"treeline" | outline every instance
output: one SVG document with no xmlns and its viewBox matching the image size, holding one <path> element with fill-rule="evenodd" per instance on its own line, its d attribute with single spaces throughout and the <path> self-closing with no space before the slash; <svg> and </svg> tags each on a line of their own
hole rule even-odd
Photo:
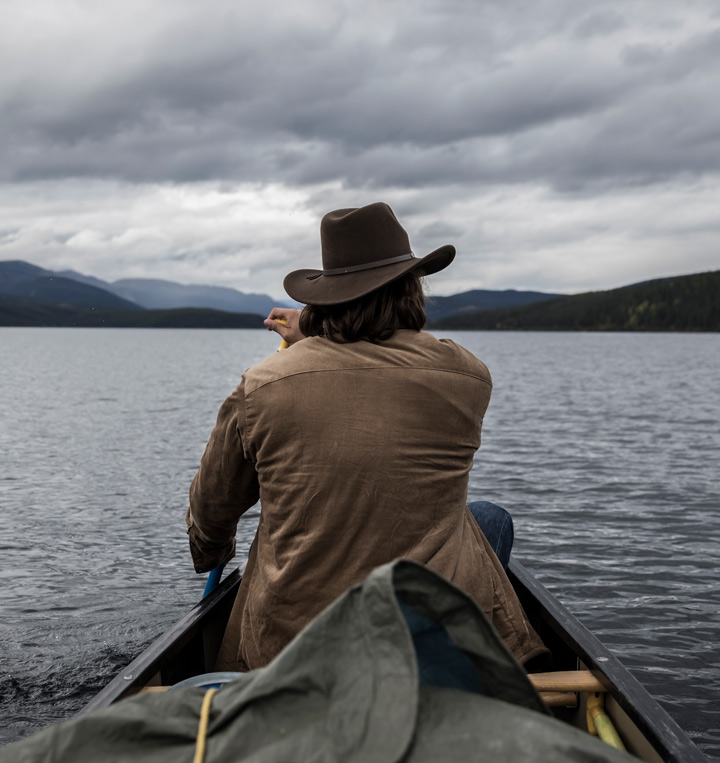
<svg viewBox="0 0 720 763">
<path fill-rule="evenodd" d="M 29 300 L 21 300 L 0 296 L 0 325 L 5 326 L 129 328 L 225 328 L 230 329 L 263 327 L 263 317 L 259 315 L 227 312 L 202 308 L 185 308 L 166 310 L 101 310 L 70 305 L 57 305 Z"/>
<path fill-rule="evenodd" d="M 543 299 L 531 303 L 498 309 L 468 310 L 470 292 L 446 300 L 462 300 L 463 312 L 429 322 L 430 329 L 475 330 L 695 331 L 720 331 L 720 270 L 706 273 L 660 279 L 611 290 Z M 99 303 L 97 307 L 47 301 L 0 293 L 0 326 L 97 327 L 122 328 L 263 328 L 263 316 L 202 308 L 144 309 L 133 306 L 129 309 Z"/>
<path fill-rule="evenodd" d="M 720 331 L 720 270 L 705 273 L 654 280 L 611 290 L 585 293 L 546 300 L 519 307 L 481 311 L 448 317 L 433 323 L 431 328 L 466 330 L 534 330 L 637 331 Z"/>
</svg>

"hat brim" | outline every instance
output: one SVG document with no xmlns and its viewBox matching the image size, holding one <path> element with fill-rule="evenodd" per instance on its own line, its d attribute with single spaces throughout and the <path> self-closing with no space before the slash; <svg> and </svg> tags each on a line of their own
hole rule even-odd
<svg viewBox="0 0 720 763">
<path fill-rule="evenodd" d="M 430 275 L 439 271 L 450 265 L 455 256 L 455 246 L 445 245 L 423 257 L 351 273 L 325 276 L 322 270 L 303 269 L 291 272 L 286 277 L 283 284 L 286 292 L 294 300 L 304 304 L 324 306 L 344 303 L 360 298 L 412 271 L 416 271 L 421 276 Z"/>
</svg>

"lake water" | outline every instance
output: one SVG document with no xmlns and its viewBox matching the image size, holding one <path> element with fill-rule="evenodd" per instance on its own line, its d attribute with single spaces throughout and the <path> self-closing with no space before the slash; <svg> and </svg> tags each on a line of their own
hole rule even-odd
<svg viewBox="0 0 720 763">
<path fill-rule="evenodd" d="M 0 745 L 72 715 L 119 670 L 199 599 L 205 582 L 192 571 L 184 525 L 187 492 L 223 398 L 235 387 L 244 369 L 276 350 L 277 337 L 264 331 L 0 329 L 0 541 L 2 592 L 0 596 Z M 495 386 L 470 487 L 470 499 L 488 499 L 509 507 L 516 521 L 515 554 L 593 631 L 612 649 L 710 757 L 720 757 L 720 335 L 689 334 L 527 333 L 470 332 L 448 334 L 482 358 L 491 369 Z M 253 538 L 256 512 L 240 520 L 239 547 L 245 549 Z"/>
</svg>

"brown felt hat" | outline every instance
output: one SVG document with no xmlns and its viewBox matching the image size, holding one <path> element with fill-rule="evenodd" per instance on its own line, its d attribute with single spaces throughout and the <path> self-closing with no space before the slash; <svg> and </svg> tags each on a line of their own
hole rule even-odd
<svg viewBox="0 0 720 763">
<path fill-rule="evenodd" d="M 284 280 L 284 287 L 289 296 L 299 302 L 312 305 L 334 305 L 357 299 L 414 270 L 420 275 L 429 275 L 449 266 L 455 255 L 455 247 L 447 244 L 421 258 L 416 257 L 412 252 L 407 234 L 387 204 L 380 202 L 358 208 L 341 209 L 327 213 L 321 221 L 322 270 L 303 269 L 291 272 Z"/>
</svg>

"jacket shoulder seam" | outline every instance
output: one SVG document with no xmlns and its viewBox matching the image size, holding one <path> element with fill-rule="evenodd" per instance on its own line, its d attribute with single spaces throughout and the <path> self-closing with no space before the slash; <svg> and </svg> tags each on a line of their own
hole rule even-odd
<svg viewBox="0 0 720 763">
<path fill-rule="evenodd" d="M 295 371 L 273 379 L 264 382 L 246 392 L 246 397 L 253 394 L 266 386 L 298 376 L 310 374 L 327 373 L 344 373 L 350 371 L 376 371 L 380 370 L 391 371 L 431 371 L 439 373 L 466 376 L 477 380 L 484 383 L 492 389 L 492 381 L 482 376 L 465 371 L 451 369 L 435 368 L 431 366 L 359 366 L 357 367 L 317 369 L 311 369 L 299 371 Z"/>
</svg>

